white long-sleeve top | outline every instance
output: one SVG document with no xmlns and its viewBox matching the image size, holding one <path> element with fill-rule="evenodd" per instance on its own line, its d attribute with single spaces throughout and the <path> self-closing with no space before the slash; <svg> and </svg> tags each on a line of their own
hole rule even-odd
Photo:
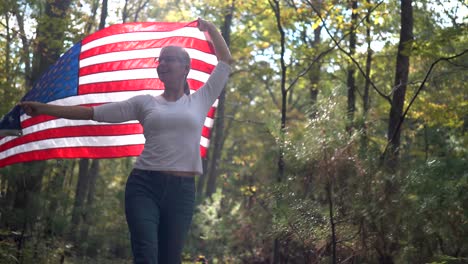
<svg viewBox="0 0 468 264">
<path fill-rule="evenodd" d="M 200 137 L 207 113 L 221 92 L 228 80 L 231 68 L 228 64 L 220 61 L 215 68 L 205 84 L 193 94 L 183 96 L 174 102 L 166 101 L 163 96 L 143 95 L 136 96 L 121 102 L 110 103 L 93 107 L 94 113 L 93 120 L 102 122 L 117 123 L 133 120 L 138 120 L 143 127 L 145 140 L 144 149 L 133 166 L 138 169 L 158 171 L 171 171 L 203 173 L 200 151 Z"/>
</svg>

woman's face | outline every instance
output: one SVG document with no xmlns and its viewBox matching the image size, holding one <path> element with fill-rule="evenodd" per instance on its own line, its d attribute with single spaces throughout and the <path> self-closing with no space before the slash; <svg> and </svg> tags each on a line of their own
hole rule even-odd
<svg viewBox="0 0 468 264">
<path fill-rule="evenodd" d="M 190 68 L 184 60 L 183 57 L 183 50 L 178 47 L 167 47 L 162 49 L 160 55 L 157 59 L 158 64 L 157 67 L 157 71 L 159 78 L 162 82 L 166 84 L 171 82 L 176 83 L 181 81 L 185 81 L 185 78 Z"/>
</svg>

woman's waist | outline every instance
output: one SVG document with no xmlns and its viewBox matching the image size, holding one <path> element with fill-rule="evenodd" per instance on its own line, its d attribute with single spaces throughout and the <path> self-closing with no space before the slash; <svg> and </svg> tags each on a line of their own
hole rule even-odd
<svg viewBox="0 0 468 264">
<path fill-rule="evenodd" d="M 145 164 L 137 161 L 134 166 L 134 169 L 146 171 L 149 171 L 156 172 L 168 175 L 183 177 L 194 177 L 194 176 L 202 174 L 202 169 L 197 167 L 198 166 L 180 167 L 179 167 L 157 166 Z"/>
<path fill-rule="evenodd" d="M 159 171 L 162 173 L 171 175 L 175 176 L 184 177 L 193 177 L 197 175 L 198 173 L 191 171 Z"/>
</svg>

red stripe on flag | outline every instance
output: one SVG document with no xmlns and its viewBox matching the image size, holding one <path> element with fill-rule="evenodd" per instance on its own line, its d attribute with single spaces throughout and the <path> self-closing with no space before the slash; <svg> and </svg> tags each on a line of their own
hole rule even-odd
<svg viewBox="0 0 468 264">
<path fill-rule="evenodd" d="M 215 107 L 211 107 L 207 114 L 207 117 L 214 119 L 215 117 L 215 113 L 216 109 Z"/>
<path fill-rule="evenodd" d="M 188 23 L 160 22 L 155 23 L 153 22 L 140 22 L 120 24 L 113 25 L 103 30 L 97 32 L 84 38 L 82 41 L 83 45 L 97 39 L 113 35 L 134 32 L 164 32 L 176 30 L 185 27 L 197 27 L 197 21 L 193 21 Z"/>
<path fill-rule="evenodd" d="M 87 84 L 79 86 L 79 91 L 78 91 L 80 95 L 96 93 L 105 93 L 125 91 L 153 90 L 163 90 L 164 88 L 163 83 L 157 79 L 140 79 L 138 80 L 132 80 L 118 81 L 97 83 Z"/>
<path fill-rule="evenodd" d="M 67 127 L 63 127 L 44 130 L 18 137 L 0 146 L 0 152 L 13 147 L 41 140 L 59 138 L 70 137 L 93 136 L 110 136 L 123 135 L 140 134 L 144 132 L 140 124 L 118 124 L 116 125 L 90 125 Z"/>
<path fill-rule="evenodd" d="M 194 48 L 202 52 L 209 53 L 213 53 L 212 47 L 206 41 L 194 38 L 188 37 L 179 37 L 171 37 L 167 38 L 150 40 L 140 41 L 128 41 L 106 44 L 107 45 L 98 46 L 82 52 L 80 55 L 80 60 L 99 55 L 114 52 L 116 53 L 124 51 L 131 51 L 148 49 L 157 48 L 161 48 L 169 45 L 182 46 L 187 49 L 188 48 Z M 148 54 L 149 58 L 151 56 L 155 57 L 157 54 Z M 140 33 L 138 32 L 131 32 L 134 33 Z"/>
<path fill-rule="evenodd" d="M 5 166 L 16 163 L 51 159 L 74 158 L 116 158 L 134 156 L 140 155 L 144 145 L 130 145 L 128 146 L 120 146 L 98 147 L 77 147 L 63 148 L 51 149 L 37 150 L 14 155 L 4 159 L 0 160 L 2 165 Z"/>
<path fill-rule="evenodd" d="M 144 59 L 131 59 L 120 61 L 116 61 L 97 64 L 80 68 L 79 72 L 79 76 L 83 76 L 100 72 L 106 72 L 122 70 L 137 69 L 141 69 L 154 68 L 154 72 L 156 75 L 156 63 L 154 62 L 154 58 L 148 58 Z"/>
<path fill-rule="evenodd" d="M 208 149 L 202 146 L 200 146 L 201 157 L 203 158 L 207 158 L 207 155 Z"/>
<path fill-rule="evenodd" d="M 215 66 L 207 63 L 203 61 L 195 59 L 192 59 L 191 62 L 191 69 L 195 69 L 199 71 L 201 71 L 206 73 L 210 73 L 214 70 Z"/>
<path fill-rule="evenodd" d="M 21 125 L 22 129 L 29 127 L 34 125 L 52 120 L 57 119 L 56 117 L 45 115 L 38 115 L 40 116 L 32 117 L 30 118 L 21 122 Z"/>
<path fill-rule="evenodd" d="M 155 90 L 164 90 L 164 86 L 162 82 L 158 79 L 141 79 L 139 80 L 134 80 L 118 81 L 110 82 L 96 83 L 81 85 L 80 86 L 78 91 L 80 95 L 96 93 L 105 93 L 125 91 Z M 203 84 L 202 82 L 195 80 L 189 79 L 188 82 L 191 90 L 198 90 Z"/>
<path fill-rule="evenodd" d="M 203 126 L 202 131 L 202 136 L 206 138 L 209 138 L 210 137 L 211 129 L 209 127 Z"/>
<path fill-rule="evenodd" d="M 79 76 L 85 76 L 90 74 L 94 74 L 100 72 L 106 72 L 122 70 L 137 69 L 144 69 L 153 68 L 156 76 L 156 70 L 157 64 L 154 60 L 154 58 L 146 58 L 144 59 L 130 59 L 122 61 L 118 61 L 102 63 L 83 67 L 79 71 Z M 215 66 L 199 60 L 192 59 L 191 64 L 191 69 L 192 69 L 207 73 L 211 73 L 215 67 Z"/>
<path fill-rule="evenodd" d="M 187 80 L 187 81 L 191 90 L 197 90 L 202 87 L 204 83 L 196 80 L 190 79 Z"/>
</svg>

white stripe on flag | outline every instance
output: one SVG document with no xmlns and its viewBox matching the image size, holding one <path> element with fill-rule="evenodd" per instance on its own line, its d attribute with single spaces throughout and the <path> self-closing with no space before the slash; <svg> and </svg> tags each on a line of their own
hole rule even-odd
<svg viewBox="0 0 468 264">
<path fill-rule="evenodd" d="M 100 122 L 89 120 L 71 120 L 60 118 L 59 119 L 55 119 L 37 124 L 26 128 L 21 131 L 23 131 L 23 135 L 27 135 L 32 133 L 39 132 L 44 130 L 53 128 L 70 127 L 90 125 L 91 126 L 96 125 L 103 126 L 101 125 L 111 124 L 111 123 Z M 131 121 L 119 123 L 117 124 L 128 124 L 139 123 L 139 122 L 135 120 L 136 121 Z"/>
<path fill-rule="evenodd" d="M 97 55 L 80 60 L 80 68 L 92 65 L 110 62 L 121 61 L 132 59 L 137 59 L 154 58 L 159 56 L 161 48 L 150 48 L 152 49 L 133 50 L 127 51 L 113 52 Z M 185 49 L 189 54 L 190 58 L 200 60 L 212 65 L 217 65 L 217 58 L 215 55 L 203 52 L 195 49 L 185 48 Z"/>
<path fill-rule="evenodd" d="M 100 38 L 85 44 L 81 48 L 82 52 L 92 48 L 104 45 L 128 41 L 141 41 L 159 39 L 167 38 L 172 37 L 181 37 L 185 38 L 187 37 L 196 38 L 202 40 L 206 40 L 204 33 L 195 27 L 187 27 L 175 30 L 166 32 L 133 32 L 113 35 Z"/>
<path fill-rule="evenodd" d="M 158 76 L 155 68 L 150 68 L 146 69 L 120 70 L 118 71 L 104 72 L 93 74 L 91 74 L 79 77 L 79 85 L 83 85 L 87 84 L 107 82 L 129 80 L 146 79 L 158 78 Z M 192 69 L 186 78 L 196 80 L 205 83 L 210 75 L 204 72 L 198 71 Z"/>
<path fill-rule="evenodd" d="M 206 148 L 208 148 L 210 141 L 210 140 L 202 136 L 201 138 L 200 145 Z"/>
<path fill-rule="evenodd" d="M 211 117 L 206 117 L 204 124 L 205 127 L 212 128 L 214 123 L 214 119 L 210 118 Z"/>
<path fill-rule="evenodd" d="M 0 152 L 0 160 L 14 155 L 36 150 L 42 150 L 59 148 L 74 147 L 89 147 L 112 146 L 120 146 L 140 144 L 144 144 L 145 140 L 143 134 L 135 134 L 133 135 L 111 136 L 102 136 L 80 137 L 55 138 L 53 139 L 41 140 L 13 147 L 2 152 Z"/>
<path fill-rule="evenodd" d="M 90 120 L 71 120 L 59 118 L 60 119 L 55 119 L 36 124 L 23 129 L 22 130 L 22 134 L 23 136 L 34 133 L 49 129 L 59 128 L 64 127 L 71 127 L 89 125 L 97 125 L 102 126 L 110 123 L 99 122 Z M 17 137 L 11 136 L 0 139 L 0 146 L 10 141 L 15 139 Z M 138 123 L 138 121 L 127 121 L 129 122 L 118 123 L 121 124 L 127 124 Z M 29 119 L 30 117 L 26 115 L 22 115 L 21 118 L 23 120 Z"/>
</svg>

